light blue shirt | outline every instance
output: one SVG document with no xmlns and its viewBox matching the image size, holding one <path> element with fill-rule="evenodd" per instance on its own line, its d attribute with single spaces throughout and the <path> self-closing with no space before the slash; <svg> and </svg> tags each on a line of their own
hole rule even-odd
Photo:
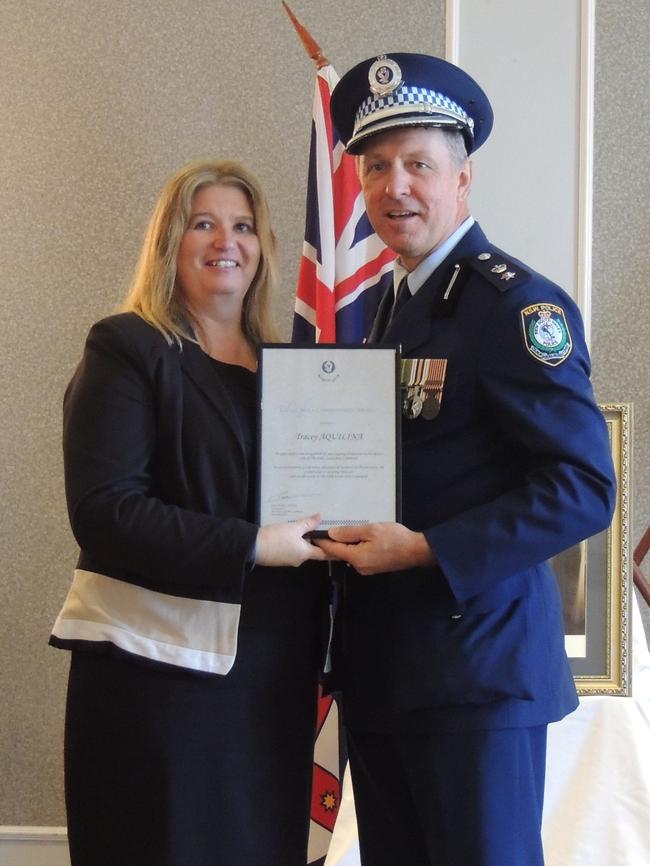
<svg viewBox="0 0 650 866">
<path fill-rule="evenodd" d="M 393 288 L 396 295 L 401 279 L 407 274 L 407 284 L 410 292 L 413 296 L 434 271 L 449 254 L 467 232 L 473 225 L 475 221 L 473 217 L 469 216 L 444 242 L 419 263 L 413 271 L 408 272 L 398 259 L 395 263 L 394 268 Z"/>
</svg>

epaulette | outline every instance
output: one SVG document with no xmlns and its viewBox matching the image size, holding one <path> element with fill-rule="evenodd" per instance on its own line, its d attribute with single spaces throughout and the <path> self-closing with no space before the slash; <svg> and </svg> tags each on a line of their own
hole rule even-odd
<svg viewBox="0 0 650 866">
<path fill-rule="evenodd" d="M 499 250 L 493 247 L 491 250 L 472 255 L 465 260 L 473 269 L 480 274 L 500 291 L 504 292 L 522 283 L 530 276 L 530 272 L 518 261 L 512 260 Z"/>
</svg>

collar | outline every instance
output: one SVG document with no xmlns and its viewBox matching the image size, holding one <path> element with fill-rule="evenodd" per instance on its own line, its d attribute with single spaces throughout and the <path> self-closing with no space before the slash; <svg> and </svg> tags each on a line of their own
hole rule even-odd
<svg viewBox="0 0 650 866">
<path fill-rule="evenodd" d="M 407 275 L 407 284 L 411 294 L 415 295 L 418 290 L 427 280 L 438 266 L 444 261 L 454 248 L 475 223 L 474 218 L 470 215 L 445 241 L 420 262 L 414 270 L 410 272 L 403 266 L 399 260 L 395 261 L 393 276 L 393 289 L 395 294 L 403 277 Z"/>
</svg>

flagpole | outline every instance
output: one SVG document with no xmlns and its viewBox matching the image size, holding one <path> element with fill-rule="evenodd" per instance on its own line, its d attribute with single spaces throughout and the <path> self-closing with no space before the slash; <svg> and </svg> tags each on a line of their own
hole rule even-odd
<svg viewBox="0 0 650 866">
<path fill-rule="evenodd" d="M 299 20 L 292 11 L 286 2 L 282 0 L 282 4 L 298 35 L 308 55 L 315 63 L 317 70 L 329 65 L 329 60 L 323 55 L 322 50 L 319 45 L 306 28 Z"/>
</svg>

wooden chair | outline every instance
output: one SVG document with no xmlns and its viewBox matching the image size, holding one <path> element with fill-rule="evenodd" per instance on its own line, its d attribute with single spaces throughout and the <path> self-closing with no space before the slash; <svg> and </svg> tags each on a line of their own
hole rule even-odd
<svg viewBox="0 0 650 866">
<path fill-rule="evenodd" d="M 650 606 L 650 584 L 641 570 L 641 565 L 646 555 L 650 549 L 650 527 L 649 525 L 634 551 L 633 556 L 633 577 L 634 583 L 646 603 Z"/>
</svg>

